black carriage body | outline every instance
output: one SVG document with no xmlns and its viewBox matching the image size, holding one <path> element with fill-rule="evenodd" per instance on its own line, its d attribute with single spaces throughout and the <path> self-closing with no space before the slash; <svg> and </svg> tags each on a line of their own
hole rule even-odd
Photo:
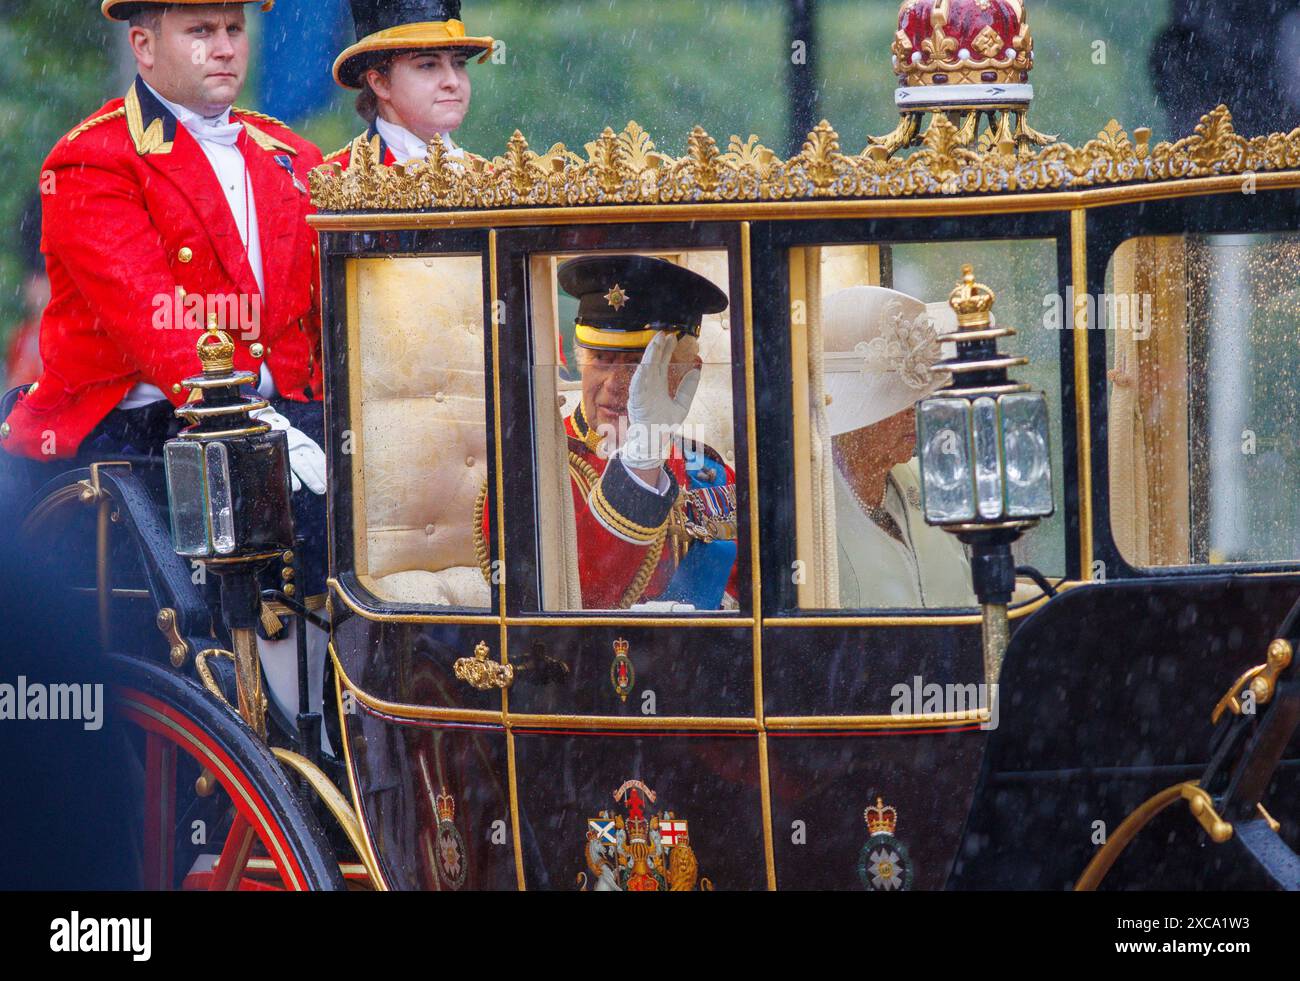
<svg viewBox="0 0 1300 981">
<path fill-rule="evenodd" d="M 983 680 L 978 609 L 814 606 L 801 591 L 805 439 L 798 307 L 812 295 L 804 272 L 839 248 L 873 286 L 909 284 L 937 256 L 931 298 L 947 297 L 964 255 L 982 280 L 1029 303 L 1113 294 L 1117 250 L 1131 240 L 1199 243 L 1225 236 L 1294 236 L 1300 229 L 1300 175 L 1287 171 L 1242 194 L 1236 178 L 1207 178 L 1075 191 L 905 199 L 396 211 L 328 211 L 318 218 L 325 287 L 334 656 L 355 802 L 390 887 L 591 889 L 596 875 L 586 851 L 635 793 L 654 796 L 647 812 L 688 823 L 699 888 L 870 888 L 873 848 L 901 849 L 907 888 L 1070 888 L 1095 850 L 1096 821 L 1112 828 L 1160 786 L 1203 770 L 1210 751 L 1210 709 L 1233 681 L 1258 662 L 1300 586 L 1300 548 L 1259 561 L 1215 558 L 1194 543 L 1212 536 L 1215 493 L 1198 484 L 1215 465 L 1194 433 L 1207 404 L 1200 364 L 1189 369 L 1188 440 L 1176 434 L 1160 447 L 1184 445 L 1188 456 L 1190 561 L 1131 561 L 1114 531 L 1115 340 L 1096 321 L 1023 334 L 1035 347 L 1036 384 L 1049 390 L 1058 510 L 1017 557 L 1053 581 L 1052 597 L 1023 582 L 1013 607 L 1001 702 L 934 711 L 926 692 L 977 689 Z M 546 597 L 555 497 L 544 490 L 539 412 L 554 363 L 538 319 L 557 319 L 546 272 L 563 256 L 626 253 L 717 256 L 731 304 L 724 377 L 730 381 L 738 522 L 735 609 L 681 614 L 560 609 Z M 435 262 L 460 256 L 481 270 L 482 385 L 487 452 L 480 556 L 490 600 L 473 606 L 405 602 L 383 591 L 358 553 L 366 472 L 352 440 L 363 431 L 364 333 L 390 313 L 365 321 L 363 262 Z M 482 644 L 489 662 L 515 669 L 509 687 L 478 690 L 457 674 Z M 1189 349 L 1215 343 L 1195 328 L 1210 311 L 1189 286 L 1182 321 Z M 442 829 L 468 872 L 458 879 L 427 846 Z M 463 460 L 423 456 L 412 442 L 410 467 L 460 467 Z M 1295 813 L 1295 782 L 1278 778 L 1276 810 Z M 614 676 L 620 649 L 636 667 L 629 694 Z M 1150 860 L 1130 880 L 1153 886 L 1159 879 Z"/>
</svg>

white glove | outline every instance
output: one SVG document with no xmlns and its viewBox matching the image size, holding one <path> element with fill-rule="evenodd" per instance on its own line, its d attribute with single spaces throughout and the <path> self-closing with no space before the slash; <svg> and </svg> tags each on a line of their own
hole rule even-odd
<svg viewBox="0 0 1300 981">
<path fill-rule="evenodd" d="M 321 447 L 302 431 L 292 426 L 287 418 L 268 407 L 251 412 L 249 417 L 268 424 L 273 430 L 285 432 L 287 436 L 292 489 L 296 493 L 305 484 L 312 493 L 322 495 L 326 490 L 326 457 Z"/>
<path fill-rule="evenodd" d="M 682 378 L 674 397 L 669 395 L 669 378 L 673 355 L 679 340 L 678 335 L 659 331 L 648 345 L 630 383 L 627 407 L 629 425 L 627 438 L 621 451 L 624 464 L 631 470 L 651 470 L 661 467 L 670 454 L 672 438 L 679 435 L 699 384 L 702 371 L 697 367 L 692 369 Z"/>
</svg>

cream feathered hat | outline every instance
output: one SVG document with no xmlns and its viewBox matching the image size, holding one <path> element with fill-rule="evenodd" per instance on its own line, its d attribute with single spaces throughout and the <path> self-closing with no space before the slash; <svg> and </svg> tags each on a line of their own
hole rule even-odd
<svg viewBox="0 0 1300 981">
<path fill-rule="evenodd" d="M 929 366 L 947 356 L 937 336 L 957 330 L 956 315 L 945 301 L 926 304 L 911 296 L 882 286 L 855 286 L 832 293 L 822 301 L 825 391 L 828 397 L 827 414 L 831 435 L 838 435 L 876 423 L 906 409 L 949 383 L 950 375 L 932 372 Z"/>
</svg>

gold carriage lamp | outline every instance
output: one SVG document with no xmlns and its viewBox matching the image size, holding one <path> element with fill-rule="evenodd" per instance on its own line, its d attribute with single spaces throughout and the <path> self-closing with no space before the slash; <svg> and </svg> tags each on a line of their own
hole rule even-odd
<svg viewBox="0 0 1300 981">
<path fill-rule="evenodd" d="M 174 550 L 186 558 L 258 562 L 293 546 L 287 441 L 285 435 L 250 417 L 250 413 L 269 406 L 265 400 L 242 395 L 239 387 L 257 383 L 253 373 L 234 370 L 234 341 L 223 331 L 210 328 L 199 339 L 197 347 L 203 374 L 185 380 L 184 385 L 199 396 L 175 411 L 178 416 L 192 423 L 163 447 Z"/>
<path fill-rule="evenodd" d="M 1053 513 L 1049 422 L 1045 395 L 1009 378 L 1007 369 L 1028 364 L 1028 358 L 1003 356 L 996 345 L 999 338 L 1014 335 L 1014 328 L 996 326 L 992 312 L 996 294 L 977 280 L 968 264 L 948 301 L 957 316 L 958 330 L 938 339 L 956 346 L 955 356 L 932 366 L 932 370 L 952 375 L 951 385 L 919 402 L 917 418 L 924 520 L 953 533 L 971 548 L 973 587 L 985 611 L 986 673 L 990 682 L 996 681 L 1007 638 L 1006 610 L 1015 587 L 1015 567 L 1010 546 L 1027 530 Z"/>
</svg>

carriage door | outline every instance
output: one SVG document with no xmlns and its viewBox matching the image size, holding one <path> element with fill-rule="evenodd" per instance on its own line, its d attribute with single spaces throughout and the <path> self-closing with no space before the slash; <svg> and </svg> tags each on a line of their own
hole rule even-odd
<svg viewBox="0 0 1300 981">
<path fill-rule="evenodd" d="M 1054 583 L 1077 574 L 1077 550 L 1068 544 L 1064 488 L 1073 485 L 1068 334 L 1049 315 L 1067 300 L 1068 225 L 1060 216 L 1005 216 L 954 221 L 764 223 L 755 230 L 754 268 L 771 286 L 754 297 L 759 400 L 763 579 L 762 679 L 770 770 L 776 874 L 780 888 L 897 890 L 943 888 L 981 762 L 984 728 L 995 724 L 983 686 L 980 621 L 964 545 L 923 521 L 914 404 L 939 386 L 928 367 L 940 358 L 936 335 L 957 329 L 947 301 L 966 264 L 996 292 L 995 320 L 1018 331 L 1002 348 L 1031 360 L 1012 374 L 1048 394 L 1057 513 L 1016 545 L 1017 566 L 1033 566 Z M 1013 625 L 1041 602 L 1041 591 L 1024 577 L 1011 611 Z"/>
<path fill-rule="evenodd" d="M 457 678 L 457 661 L 475 667 L 477 652 L 498 651 L 500 622 L 483 520 L 494 475 L 486 232 L 340 232 L 323 236 L 328 377 L 327 400 L 332 507 L 330 605 L 334 624 L 333 667 L 341 704 L 349 776 L 368 840 L 391 888 L 437 890 L 514 888 L 517 882 L 510 800 L 508 752 L 499 688 L 467 686 Z"/>
<path fill-rule="evenodd" d="M 497 239 L 502 480 L 505 633 L 514 679 L 507 695 L 525 882 L 527 889 L 668 890 L 765 888 L 767 884 L 755 678 L 747 433 L 746 317 L 741 225 L 652 225 L 530 229 L 501 232 Z M 707 308 L 696 332 L 675 332 L 660 374 L 647 365 L 640 387 L 635 375 L 659 324 L 683 316 L 672 306 L 688 295 Z M 639 419 L 667 420 L 673 398 L 683 416 L 665 441 L 665 456 L 639 468 L 623 463 Z"/>
</svg>

